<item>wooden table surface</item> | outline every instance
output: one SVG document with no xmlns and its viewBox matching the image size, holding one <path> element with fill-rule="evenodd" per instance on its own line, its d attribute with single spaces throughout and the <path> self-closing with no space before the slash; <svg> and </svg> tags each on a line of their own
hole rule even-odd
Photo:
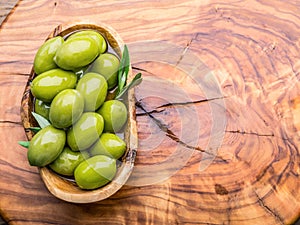
<svg viewBox="0 0 300 225">
<path fill-rule="evenodd" d="M 198 1 L 193 0 L 139 1 L 130 0 L 106 1 L 88 0 L 84 1 L 70 0 L 27 0 L 18 2 L 11 12 L 2 23 L 0 31 L 0 87 L 0 135 L 1 139 L 0 162 L 0 215 L 10 224 L 248 224 L 293 224 L 300 215 L 300 160 L 299 156 L 300 136 L 300 15 L 300 3 L 296 0 L 287 1 L 273 0 L 218 1 L 214 0 Z M 37 168 L 29 166 L 26 157 L 26 150 L 16 143 L 20 140 L 24 140 L 25 136 L 20 117 L 20 103 L 36 51 L 51 31 L 60 24 L 83 20 L 110 24 L 128 44 L 134 72 L 143 72 L 144 81 L 136 90 L 139 146 L 135 169 L 127 184 L 111 198 L 92 204 L 72 204 L 59 200 L 50 194 L 40 178 Z"/>
</svg>

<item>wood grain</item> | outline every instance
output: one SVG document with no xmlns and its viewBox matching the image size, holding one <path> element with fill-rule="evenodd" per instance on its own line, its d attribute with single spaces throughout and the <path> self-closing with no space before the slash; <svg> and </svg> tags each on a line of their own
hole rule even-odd
<svg viewBox="0 0 300 225">
<path fill-rule="evenodd" d="M 170 0 L 162 1 L 73 1 L 45 0 L 37 1 L 29 0 L 20 2 L 2 25 L 0 32 L 1 63 L 0 80 L 0 123 L 1 131 L 0 172 L 0 212 L 10 224 L 226 224 L 291 224 L 300 216 L 299 121 L 300 98 L 299 79 L 300 19 L 299 15 L 300 5 L 298 1 L 261 0 L 229 1 L 225 3 L 218 1 Z M 26 150 L 17 145 L 17 141 L 25 138 L 19 114 L 21 97 L 29 75 L 35 52 L 52 29 L 61 23 L 82 19 L 109 23 L 130 46 L 135 72 L 143 71 L 144 81 L 136 90 L 139 146 L 135 169 L 127 185 L 109 199 L 93 204 L 72 204 L 61 201 L 52 196 L 43 185 L 36 168 L 30 167 L 26 160 Z M 169 43 L 176 51 L 167 52 L 167 56 L 157 48 L 149 48 L 151 40 Z M 198 69 L 199 73 L 187 73 L 180 68 Z M 150 56 L 159 54 L 158 60 L 146 60 Z M 221 144 L 213 146 L 217 139 Z M 142 41 L 144 47 L 137 48 Z"/>
</svg>

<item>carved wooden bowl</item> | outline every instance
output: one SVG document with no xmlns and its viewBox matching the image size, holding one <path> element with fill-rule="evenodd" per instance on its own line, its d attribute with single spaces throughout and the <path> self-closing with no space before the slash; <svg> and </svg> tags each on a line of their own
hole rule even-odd
<svg viewBox="0 0 300 225">
<path fill-rule="evenodd" d="M 60 176 L 47 167 L 38 168 L 42 179 L 49 191 L 58 198 L 69 202 L 78 203 L 87 203 L 96 202 L 107 198 L 115 193 L 125 184 L 133 169 L 137 147 L 137 132 L 135 114 L 135 104 L 134 91 L 132 88 L 128 93 L 125 104 L 128 106 L 128 118 L 126 126 L 124 130 L 124 136 L 127 147 L 126 151 L 119 164 L 117 173 L 111 182 L 100 188 L 93 190 L 84 190 L 79 188 L 72 179 L 70 179 Z M 124 44 L 118 33 L 109 26 L 105 24 L 75 23 L 77 24 L 60 25 L 53 30 L 49 35 L 46 40 L 55 36 L 59 36 L 66 37 L 74 32 L 85 29 L 92 29 L 98 31 L 105 37 L 109 44 L 120 57 L 121 57 Z M 28 128 L 37 126 L 37 123 L 31 113 L 33 110 L 34 102 L 34 98 L 30 90 L 30 83 L 36 75 L 32 68 L 23 96 L 21 104 L 21 118 L 28 140 L 32 139 L 33 135 L 32 131 Z M 130 67 L 128 80 L 132 80 L 132 71 Z"/>
</svg>

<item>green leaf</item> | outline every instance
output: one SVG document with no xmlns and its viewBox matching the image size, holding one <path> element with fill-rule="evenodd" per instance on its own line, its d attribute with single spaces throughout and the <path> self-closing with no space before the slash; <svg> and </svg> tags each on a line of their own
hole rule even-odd
<svg viewBox="0 0 300 225">
<path fill-rule="evenodd" d="M 28 148 L 30 143 L 29 141 L 20 141 L 17 143 L 23 147 Z"/>
<path fill-rule="evenodd" d="M 126 84 L 130 67 L 130 60 L 129 53 L 128 49 L 126 45 L 124 45 L 124 48 L 121 60 L 120 61 L 120 65 L 118 69 L 118 86 L 115 99 L 119 99 L 131 88 L 141 83 L 142 79 L 141 77 L 141 73 L 138 73 L 133 79 L 130 83 L 130 84 L 126 86 Z"/>
<path fill-rule="evenodd" d="M 42 129 L 41 127 L 29 127 L 29 129 L 35 133 L 36 133 Z"/>
<path fill-rule="evenodd" d="M 119 90 L 119 91 L 123 89 L 125 87 L 128 75 L 129 74 L 125 74 L 125 72 L 124 72 L 120 79 L 120 83 L 119 84 L 121 85 L 118 86 Z"/>
<path fill-rule="evenodd" d="M 130 60 L 129 53 L 127 45 L 124 45 L 124 48 L 122 56 L 119 67 L 118 72 L 118 94 L 123 89 L 126 84 L 128 74 L 130 66 Z"/>
<path fill-rule="evenodd" d="M 137 73 L 139 74 L 136 74 L 132 81 L 126 86 L 125 85 L 125 89 L 124 87 L 121 92 L 117 94 L 116 99 L 120 99 L 128 90 L 138 85 L 142 82 L 142 76 L 141 78 L 142 74 L 141 73 Z"/>
<path fill-rule="evenodd" d="M 34 112 L 32 112 L 32 114 L 38 123 L 41 128 L 43 128 L 49 125 L 50 125 L 50 123 L 47 119 L 40 115 Z"/>
</svg>

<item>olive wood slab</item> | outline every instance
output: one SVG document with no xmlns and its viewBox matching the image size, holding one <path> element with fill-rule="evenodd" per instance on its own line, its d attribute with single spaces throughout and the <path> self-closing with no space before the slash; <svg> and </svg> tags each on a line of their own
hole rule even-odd
<svg viewBox="0 0 300 225">
<path fill-rule="evenodd" d="M 300 87 L 299 83 L 300 33 L 300 3 L 296 1 L 197 1 L 191 0 L 161 1 L 75 1 L 29 0 L 19 2 L 1 26 L 0 35 L 1 54 L 0 59 L 0 123 L 1 131 L 0 172 L 0 214 L 11 224 L 211 224 L 292 224 L 300 215 L 299 145 L 300 141 Z M 139 147 L 134 170 L 127 184 L 119 191 L 108 199 L 91 204 L 72 204 L 55 198 L 45 187 L 36 168 L 28 166 L 25 149 L 17 145 L 17 141 L 26 139 L 20 116 L 21 99 L 32 65 L 34 54 L 51 30 L 59 24 L 80 19 L 107 23 L 115 29 L 129 45 L 132 56 L 133 73 L 143 71 L 144 81 L 136 90 Z M 171 51 L 164 54 L 166 43 L 170 44 Z M 161 48 L 151 45 L 160 42 Z M 150 55 L 159 57 L 149 60 Z"/>
</svg>

